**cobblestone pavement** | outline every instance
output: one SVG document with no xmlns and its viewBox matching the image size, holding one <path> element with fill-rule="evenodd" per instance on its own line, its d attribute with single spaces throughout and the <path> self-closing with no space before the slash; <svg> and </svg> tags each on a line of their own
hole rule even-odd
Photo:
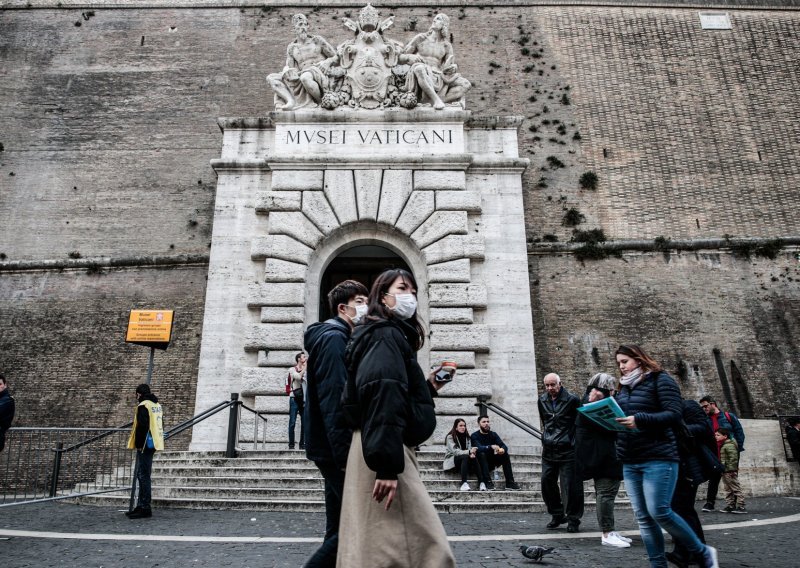
<svg viewBox="0 0 800 568">
<path fill-rule="evenodd" d="M 78 567 L 84 568 L 151 567 L 300 567 L 316 547 L 324 526 L 324 514 L 315 514 L 238 511 L 156 510 L 152 519 L 129 520 L 118 509 L 55 503 L 0 508 L 0 564 L 7 568 Z M 543 514 L 521 514 L 443 515 L 442 519 L 460 567 L 521 567 L 525 566 L 645 568 L 648 564 L 631 510 L 619 510 L 617 514 L 617 529 L 634 538 L 633 548 L 623 550 L 600 546 L 594 511 L 588 511 L 577 535 L 543 529 L 549 518 Z M 787 568 L 800 566 L 798 539 L 800 523 L 800 498 L 753 498 L 748 501 L 748 515 L 701 513 L 707 532 L 707 542 L 719 548 L 721 567 Z M 524 559 L 517 550 L 522 543 L 556 546 L 558 553 L 539 565 Z M 11 531 L 23 531 L 92 534 L 95 538 L 20 536 Z M 251 542 L 234 542 L 234 538 L 245 538 Z M 202 537 L 181 542 L 181 537 Z M 226 536 L 222 542 L 207 539 Z"/>
</svg>

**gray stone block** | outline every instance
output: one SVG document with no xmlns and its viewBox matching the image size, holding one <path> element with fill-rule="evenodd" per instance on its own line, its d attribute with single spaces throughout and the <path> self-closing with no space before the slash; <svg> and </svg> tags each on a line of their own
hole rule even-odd
<svg viewBox="0 0 800 568">
<path fill-rule="evenodd" d="M 271 186 L 273 191 L 296 191 L 319 190 L 323 190 L 323 169 L 317 170 L 277 170 L 272 172 L 272 181 Z"/>
<path fill-rule="evenodd" d="M 303 335 L 303 325 L 298 323 L 290 323 L 282 324 L 272 323 L 270 324 L 259 324 L 251 325 L 247 330 L 245 338 L 245 349 L 248 351 L 269 350 L 273 349 L 284 350 L 297 350 L 294 352 L 298 352 L 302 349 Z"/>
<path fill-rule="evenodd" d="M 461 210 L 473 213 L 481 213 L 481 194 L 477 191 L 436 191 L 436 210 Z"/>
<path fill-rule="evenodd" d="M 250 288 L 250 292 L 248 302 L 248 307 L 275 306 L 303 306 L 305 302 L 305 287 L 303 283 L 271 283 L 265 283 L 253 284 Z"/>
<path fill-rule="evenodd" d="M 443 388 L 438 393 L 437 401 L 443 398 L 462 397 L 493 396 L 492 383 L 489 370 L 477 369 L 458 370 L 455 378 Z"/>
<path fill-rule="evenodd" d="M 378 221 L 394 225 L 402 210 L 412 191 L 412 170 L 385 170 L 383 176 L 378 216 Z"/>
<path fill-rule="evenodd" d="M 302 208 L 303 212 L 314 225 L 317 228 L 325 235 L 329 235 L 334 230 L 339 227 L 339 222 L 325 193 L 321 191 L 308 191 L 303 193 L 303 204 Z"/>
<path fill-rule="evenodd" d="M 339 225 L 350 223 L 358 220 L 358 213 L 354 183 L 354 175 L 352 170 L 338 170 L 338 169 L 325 170 L 324 183 L 324 192 L 333 208 L 338 219 Z"/>
<path fill-rule="evenodd" d="M 275 367 L 259 367 L 255 368 L 246 368 L 242 370 L 241 387 L 241 395 L 244 396 L 279 395 L 288 398 L 285 392 L 285 386 L 288 374 L 288 367 L 283 368 Z M 288 412 L 288 403 L 286 409 Z"/>
<path fill-rule="evenodd" d="M 406 235 L 411 235 L 434 211 L 434 192 L 428 191 L 416 191 L 411 194 L 396 223 L 395 227 Z"/>
<path fill-rule="evenodd" d="M 302 307 L 285 307 L 270 306 L 261 308 L 261 323 L 302 323 L 304 320 L 304 315 L 305 309 Z"/>
<path fill-rule="evenodd" d="M 463 307 L 484 308 L 487 306 L 488 296 L 486 288 L 483 284 L 438 283 L 429 285 L 429 295 L 431 307 Z"/>
<path fill-rule="evenodd" d="M 362 220 L 377 220 L 378 208 L 381 192 L 381 184 L 383 176 L 383 171 L 378 169 L 354 170 L 355 184 L 355 188 L 359 217 Z"/>
<path fill-rule="evenodd" d="M 470 259 L 464 258 L 456 260 L 428 265 L 428 283 L 438 282 L 463 283 L 469 283 L 471 280 Z"/>
<path fill-rule="evenodd" d="M 484 352 L 489 352 L 490 348 L 489 327 L 484 325 L 478 324 L 467 325 L 463 324 L 431 324 L 430 336 L 432 349 L 439 350 L 450 350 Z"/>
<path fill-rule="evenodd" d="M 308 267 L 304 264 L 273 258 L 267 258 L 265 262 L 265 282 L 304 282 L 306 277 L 306 272 Z"/>
<path fill-rule="evenodd" d="M 430 308 L 430 323 L 448 323 L 469 324 L 473 323 L 473 308 Z"/>
<path fill-rule="evenodd" d="M 468 231 L 467 213 L 462 211 L 450 211 L 444 212 L 436 211 L 410 236 L 420 248 L 424 248 L 429 245 L 449 235 L 466 235 Z"/>
<path fill-rule="evenodd" d="M 295 356 L 301 350 L 297 349 L 298 350 L 258 350 L 258 367 L 279 367 L 284 369 L 288 369 L 291 366 L 295 365 Z"/>
<path fill-rule="evenodd" d="M 267 258 L 275 258 L 308 265 L 313 250 L 299 241 L 288 235 L 270 235 L 263 237 L 254 237 L 251 247 L 251 258 L 254 260 L 259 260 Z"/>
<path fill-rule="evenodd" d="M 298 212 L 276 212 L 269 215 L 269 233 L 274 235 L 281 234 L 290 236 L 312 248 L 316 248 L 323 236 L 319 229 L 302 213 Z"/>
<path fill-rule="evenodd" d="M 438 364 L 442 361 L 448 360 L 455 361 L 458 366 L 458 376 L 460 376 L 463 369 L 474 369 L 476 364 L 475 361 L 475 353 L 471 351 L 437 350 L 430 352 L 430 361 Z"/>
<path fill-rule="evenodd" d="M 414 170 L 414 190 L 464 190 L 466 186 L 466 179 L 464 171 L 432 170 Z"/>
<path fill-rule="evenodd" d="M 301 207 L 301 192 L 297 191 L 286 191 L 282 192 L 270 191 L 262 192 L 258 193 L 256 204 L 256 211 L 260 213 L 265 213 L 275 211 L 300 211 Z"/>
<path fill-rule="evenodd" d="M 430 265 L 447 261 L 464 258 L 475 259 L 483 259 L 485 254 L 484 239 L 479 235 L 450 235 L 426 247 L 423 252 L 425 256 L 426 263 Z"/>
</svg>

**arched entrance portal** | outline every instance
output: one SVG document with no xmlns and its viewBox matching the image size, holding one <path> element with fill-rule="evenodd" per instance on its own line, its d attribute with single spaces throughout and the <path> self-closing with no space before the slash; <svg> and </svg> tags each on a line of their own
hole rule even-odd
<svg viewBox="0 0 800 568">
<path fill-rule="evenodd" d="M 375 279 L 382 271 L 392 268 L 401 268 L 413 273 L 407 264 L 399 255 L 388 249 L 377 245 L 360 245 L 346 250 L 333 259 L 324 272 L 320 282 L 319 311 L 319 319 L 322 321 L 331 317 L 327 301 L 327 295 L 332 288 L 341 281 L 348 279 L 358 280 L 370 289 Z"/>
</svg>

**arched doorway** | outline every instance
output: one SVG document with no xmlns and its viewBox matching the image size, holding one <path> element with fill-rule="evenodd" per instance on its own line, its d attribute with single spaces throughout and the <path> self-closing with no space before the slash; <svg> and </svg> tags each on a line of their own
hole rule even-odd
<svg viewBox="0 0 800 568">
<path fill-rule="evenodd" d="M 401 268 L 413 273 L 405 261 L 397 254 L 387 248 L 375 245 L 360 245 L 347 249 L 333 259 L 324 272 L 320 282 L 319 311 L 320 322 L 331 317 L 327 301 L 327 295 L 334 286 L 343 280 L 352 279 L 363 283 L 369 290 L 377 276 L 386 269 L 395 268 Z"/>
</svg>

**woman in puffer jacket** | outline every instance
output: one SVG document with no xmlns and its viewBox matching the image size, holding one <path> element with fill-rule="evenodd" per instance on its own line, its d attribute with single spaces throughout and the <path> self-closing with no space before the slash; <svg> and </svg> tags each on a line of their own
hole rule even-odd
<svg viewBox="0 0 800 568">
<path fill-rule="evenodd" d="M 688 552 L 701 567 L 718 568 L 717 550 L 702 543 L 690 526 L 672 510 L 670 505 L 677 480 L 680 460 L 675 431 L 680 426 L 683 409 L 680 391 L 674 380 L 650 357 L 637 345 L 623 345 L 616 350 L 615 357 L 622 376 L 617 401 L 626 416 L 616 420 L 628 429 L 620 434 L 617 441 L 617 453 L 622 463 L 626 489 L 636 516 L 651 568 L 668 568 L 662 528 L 683 545 Z"/>
<path fill-rule="evenodd" d="M 393 268 L 380 274 L 373 284 L 369 297 L 367 321 L 353 332 L 345 357 L 349 374 L 342 400 L 344 413 L 354 431 L 348 457 L 341 513 L 337 565 L 346 568 L 414 568 L 425 567 L 448 568 L 456 565 L 441 521 L 421 480 L 414 448 L 430 437 L 436 425 L 433 397 L 445 383 L 434 381 L 435 369 L 427 379 L 416 359 L 417 352 L 424 342 L 424 331 L 417 317 L 417 283 L 408 271 Z"/>
</svg>

